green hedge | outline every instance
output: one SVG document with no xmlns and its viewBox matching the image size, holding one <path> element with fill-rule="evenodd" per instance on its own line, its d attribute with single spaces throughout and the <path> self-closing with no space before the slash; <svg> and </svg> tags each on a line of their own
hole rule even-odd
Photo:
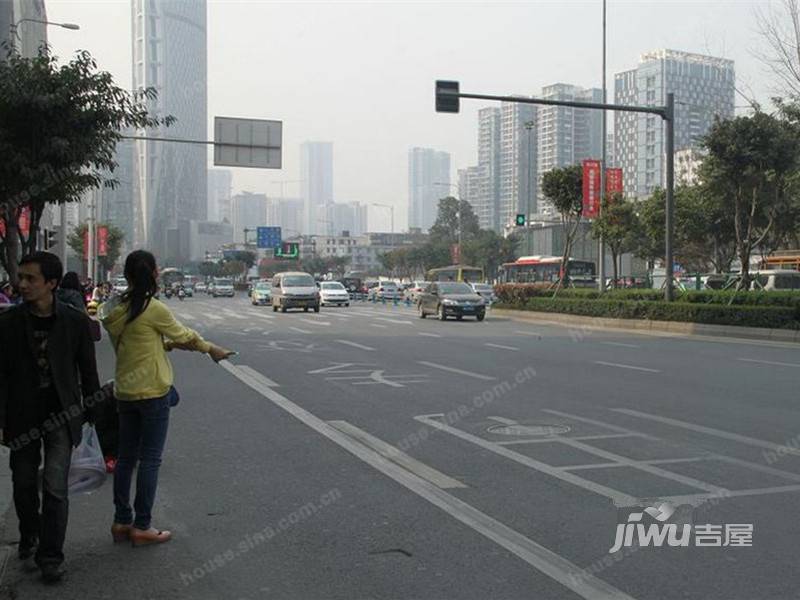
<svg viewBox="0 0 800 600">
<path fill-rule="evenodd" d="M 738 292 L 731 290 L 720 291 L 712 290 L 683 292 L 675 290 L 675 299 L 679 302 L 695 304 L 711 304 L 745 306 L 764 306 L 793 308 L 796 312 L 796 318 L 800 321 L 800 292 L 754 291 L 742 291 Z M 652 289 L 611 289 L 601 294 L 598 290 L 586 288 L 567 288 L 559 291 L 557 297 L 561 299 L 570 299 L 593 300 L 597 299 L 658 302 L 663 299 L 663 291 Z M 532 298 L 552 298 L 554 291 L 535 284 L 504 284 L 494 287 L 501 303 L 518 304 Z"/>
<path fill-rule="evenodd" d="M 800 321 L 794 308 L 770 306 L 752 306 L 715 304 L 708 304 L 696 302 L 683 302 L 643 301 L 619 299 L 611 299 L 532 297 L 523 302 L 513 303 L 498 303 L 497 308 L 506 308 L 610 318 L 643 319 L 768 328 L 777 329 L 800 329 Z"/>
</svg>

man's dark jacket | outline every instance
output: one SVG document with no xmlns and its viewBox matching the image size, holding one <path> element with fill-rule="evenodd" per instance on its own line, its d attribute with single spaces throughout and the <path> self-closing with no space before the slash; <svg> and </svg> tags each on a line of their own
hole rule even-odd
<svg viewBox="0 0 800 600">
<path fill-rule="evenodd" d="M 31 431 L 37 436 L 42 427 L 38 393 L 39 373 L 37 366 L 33 326 L 28 306 L 24 303 L 0 313 L 0 427 L 3 431 L 3 442 L 13 449 L 31 438 Z M 54 298 L 54 322 L 48 338 L 47 349 L 53 384 L 58 396 L 62 410 L 58 416 L 61 423 L 68 421 L 73 445 L 79 445 L 84 417 L 83 398 L 90 397 L 99 391 L 94 344 L 90 337 L 88 315 Z"/>
</svg>

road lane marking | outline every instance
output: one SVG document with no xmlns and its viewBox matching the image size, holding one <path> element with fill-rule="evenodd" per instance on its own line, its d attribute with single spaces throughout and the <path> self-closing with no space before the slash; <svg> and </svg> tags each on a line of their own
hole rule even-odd
<svg viewBox="0 0 800 600">
<path fill-rule="evenodd" d="M 753 359 L 743 358 L 739 358 L 738 361 L 753 363 L 789 367 L 800 368 L 800 364 L 793 363 L 789 363 L 774 361 Z"/>
<path fill-rule="evenodd" d="M 622 427 L 597 420 L 552 409 L 542 409 L 543 412 L 553 414 L 574 420 L 584 422 L 602 427 L 606 429 L 630 436 L 634 436 L 643 437 L 651 439 L 660 439 L 655 436 Z"/>
<path fill-rule="evenodd" d="M 622 347 L 629 348 L 640 348 L 640 346 L 638 345 L 627 343 L 608 341 L 603 341 L 599 343 L 601 343 L 607 345 Z"/>
<path fill-rule="evenodd" d="M 279 384 L 270 379 L 254 369 L 249 366 L 245 365 L 239 365 L 239 368 L 255 381 L 256 381 L 268 387 L 280 387 Z"/>
<path fill-rule="evenodd" d="M 541 332 L 522 330 L 515 330 L 514 333 L 524 335 L 541 337 Z"/>
<path fill-rule="evenodd" d="M 375 351 L 375 348 L 374 348 L 354 342 L 348 340 L 338 339 L 337 338 L 336 342 L 343 344 L 356 348 L 368 351 Z"/>
<path fill-rule="evenodd" d="M 212 313 L 205 313 L 204 311 L 203 316 L 205 317 L 212 320 L 223 320 L 223 317 L 220 316 Z"/>
<path fill-rule="evenodd" d="M 371 367 L 376 365 L 370 363 L 334 363 L 333 365 L 315 370 L 308 371 L 308 374 L 319 374 L 329 372 L 347 372 L 351 373 L 360 372 L 370 372 L 374 369 L 359 369 L 348 371 L 342 371 L 342 369 L 346 369 L 352 367 Z"/>
<path fill-rule="evenodd" d="M 726 493 L 723 499 L 734 497 L 743 497 L 759 495 L 771 495 L 775 494 L 796 492 L 800 491 L 800 485 L 788 485 L 784 486 L 776 486 L 764 488 L 755 488 L 739 490 L 733 490 Z M 684 504 L 690 504 L 693 506 L 701 505 L 709 500 L 718 500 L 721 498 L 714 494 L 689 494 L 691 495 L 659 496 L 658 501 L 669 501 L 677 505 Z"/>
<path fill-rule="evenodd" d="M 304 334 L 310 334 L 313 332 L 308 330 L 307 330 L 296 327 L 290 327 L 288 328 L 296 332 Z"/>
<path fill-rule="evenodd" d="M 442 337 L 440 334 L 424 332 L 418 332 L 418 335 L 428 337 L 440 338 Z"/>
<path fill-rule="evenodd" d="M 195 320 L 198 318 L 188 313 L 178 312 L 178 316 L 182 319 L 187 320 Z"/>
<path fill-rule="evenodd" d="M 602 361 L 594 361 L 595 364 L 612 367 L 618 368 L 622 368 L 632 370 L 642 371 L 643 372 L 660 373 L 660 370 L 630 365 L 621 364 Z"/>
<path fill-rule="evenodd" d="M 562 467 L 561 468 L 567 471 L 590 470 L 600 468 L 608 468 L 629 467 L 630 465 L 624 463 L 614 462 L 608 463 L 597 463 L 578 465 L 573 465 Z M 633 461 L 638 464 L 651 465 L 679 463 L 696 462 L 711 460 L 707 455 L 701 457 L 695 457 L 675 459 L 661 459 L 642 461 Z"/>
<path fill-rule="evenodd" d="M 250 312 L 249 315 L 253 317 L 261 318 L 271 320 L 275 319 L 275 316 L 262 313 L 256 313 Z"/>
<path fill-rule="evenodd" d="M 713 428 L 694 424 L 679 420 L 634 410 L 619 408 L 613 408 L 612 411 L 643 419 L 649 420 L 672 426 L 690 430 L 712 436 L 770 450 L 774 452 L 780 452 L 800 456 L 800 450 L 787 446 Z"/>
<path fill-rule="evenodd" d="M 374 316 L 375 320 L 379 320 L 396 324 L 401 324 L 414 325 L 411 321 L 395 319 L 380 317 L 375 317 Z"/>
<path fill-rule="evenodd" d="M 388 328 L 386 327 L 388 326 L 379 324 L 373 323 L 370 325 L 377 328 Z"/>
<path fill-rule="evenodd" d="M 330 424 L 343 433 L 351 437 L 391 461 L 442 489 L 463 488 L 468 487 L 459 481 L 444 474 L 439 471 L 420 462 L 393 446 L 357 427 L 345 421 L 329 421 Z"/>
<path fill-rule="evenodd" d="M 499 344 L 489 343 L 485 343 L 485 346 L 513 351 L 517 351 L 520 349 L 518 348 Z"/>
<path fill-rule="evenodd" d="M 505 441 L 496 441 L 495 443 L 504 446 L 541 443 L 552 443 L 556 441 L 554 435 L 535 438 L 536 439 L 528 439 Z M 570 439 L 583 440 L 592 440 L 611 439 L 627 437 L 645 437 L 640 434 L 617 433 L 619 434 L 602 434 L 570 437 Z"/>
<path fill-rule="evenodd" d="M 420 364 L 446 371 L 486 381 L 495 380 L 495 377 L 483 375 L 472 372 L 427 361 L 416 361 Z"/>
<path fill-rule="evenodd" d="M 324 321 L 320 321 L 315 319 L 305 318 L 300 318 L 299 320 L 310 324 L 326 326 L 330 326 L 331 324 L 330 322 Z"/>
<path fill-rule="evenodd" d="M 226 360 L 219 364 L 244 383 L 309 427 L 449 515 L 517 556 L 545 575 L 587 600 L 634 600 L 632 597 L 536 542 L 404 468 L 386 459 L 376 452 L 355 441 L 313 414 L 303 409 L 275 390 L 253 380 L 239 370 L 237 366 Z"/>
<path fill-rule="evenodd" d="M 637 498 L 623 492 L 563 471 L 563 470 L 474 435 L 445 424 L 432 417 L 443 417 L 442 413 L 430 415 L 420 415 L 413 418 L 418 421 L 481 447 L 513 461 L 556 478 L 610 499 L 618 506 L 633 506 L 637 502 Z"/>
</svg>

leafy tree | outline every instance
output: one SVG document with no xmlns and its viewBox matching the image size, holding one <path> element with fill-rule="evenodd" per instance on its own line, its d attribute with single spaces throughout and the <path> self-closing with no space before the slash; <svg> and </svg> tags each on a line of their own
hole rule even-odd
<svg viewBox="0 0 800 600">
<path fill-rule="evenodd" d="M 223 274 L 223 267 L 222 263 L 218 262 L 206 261 L 199 265 L 199 273 L 205 277 L 221 277 Z"/>
<path fill-rule="evenodd" d="M 637 244 L 639 232 L 638 216 L 633 202 L 616 193 L 606 196 L 603 200 L 601 215 L 596 218 L 592 224 L 592 234 L 595 239 L 603 238 L 612 255 L 613 271 L 613 287 L 617 287 L 618 273 L 618 257 L 623 253 L 631 251 Z"/>
<path fill-rule="evenodd" d="M 545 196 L 554 206 L 559 213 L 565 234 L 564 252 L 562 257 L 559 281 L 556 285 L 555 294 L 568 280 L 569 256 L 581 221 L 583 205 L 582 188 L 582 168 L 579 164 L 566 167 L 553 169 L 545 173 L 542 179 L 542 190 Z"/>
<path fill-rule="evenodd" d="M 241 262 L 245 265 L 248 270 L 256 263 L 257 255 L 252 251 L 242 250 L 239 250 L 228 253 L 229 259 Z"/>
<path fill-rule="evenodd" d="M 751 253 L 766 241 L 778 220 L 786 217 L 787 202 L 793 179 L 797 176 L 800 153 L 798 129 L 784 119 L 756 111 L 752 116 L 742 116 L 726 121 L 716 121 L 703 142 L 708 154 L 701 167 L 701 176 L 711 193 L 716 194 L 732 205 L 737 254 L 741 264 L 741 275 L 738 289 L 747 289 L 750 281 L 749 270 Z"/>
<path fill-rule="evenodd" d="M 457 243 L 459 238 L 459 221 L 460 225 L 462 244 L 476 235 L 480 229 L 478 219 L 471 206 L 467 201 L 448 196 L 439 200 L 437 218 L 430 230 L 430 242 L 451 245 Z"/>
<path fill-rule="evenodd" d="M 228 260 L 223 264 L 222 269 L 222 274 L 231 277 L 241 277 L 245 274 L 247 270 L 247 266 L 243 261 L 237 260 Z"/>
<path fill-rule="evenodd" d="M 514 261 L 516 256 L 515 252 L 519 241 L 515 236 L 505 238 L 490 230 L 481 229 L 474 238 L 464 244 L 463 256 L 465 264 L 482 267 L 485 275 L 488 279 L 494 279 L 498 269 L 503 263 Z"/>
<path fill-rule="evenodd" d="M 106 245 L 106 256 L 97 256 L 98 262 L 104 272 L 108 272 L 112 270 L 119 259 L 122 245 L 124 238 L 124 232 L 119 228 L 113 225 L 105 224 L 98 224 L 97 229 L 101 227 L 107 227 L 108 231 L 108 235 Z M 84 257 L 85 247 L 84 242 L 88 226 L 85 222 L 76 226 L 68 236 L 67 243 L 78 257 Z"/>
<path fill-rule="evenodd" d="M 113 188 L 119 182 L 103 174 L 115 171 L 114 149 L 124 130 L 169 125 L 173 117 L 158 118 L 148 114 L 146 102 L 156 96 L 154 88 L 132 93 L 115 85 L 110 73 L 98 70 L 95 61 L 87 51 L 79 51 L 68 64 L 60 65 L 46 46 L 33 58 L 23 58 L 12 49 L 0 63 L 0 160 L 0 216 L 5 220 L 5 232 L 0 238 L 0 262 L 15 282 L 17 275 L 17 264 L 22 250 L 27 253 L 36 248 L 40 218 L 46 205 L 79 201 L 85 191 L 105 185 Z M 30 208 L 31 221 L 30 234 L 25 238 L 17 226 L 23 207 Z"/>
</svg>

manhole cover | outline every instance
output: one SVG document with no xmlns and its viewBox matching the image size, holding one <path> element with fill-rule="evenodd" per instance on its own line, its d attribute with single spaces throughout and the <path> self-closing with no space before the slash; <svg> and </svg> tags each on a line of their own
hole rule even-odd
<svg viewBox="0 0 800 600">
<path fill-rule="evenodd" d="M 514 424 L 504 425 L 493 425 L 486 430 L 490 433 L 501 435 L 520 436 L 541 436 L 558 435 L 566 433 L 570 431 L 570 427 L 562 425 L 542 424 L 536 425 Z"/>
</svg>

